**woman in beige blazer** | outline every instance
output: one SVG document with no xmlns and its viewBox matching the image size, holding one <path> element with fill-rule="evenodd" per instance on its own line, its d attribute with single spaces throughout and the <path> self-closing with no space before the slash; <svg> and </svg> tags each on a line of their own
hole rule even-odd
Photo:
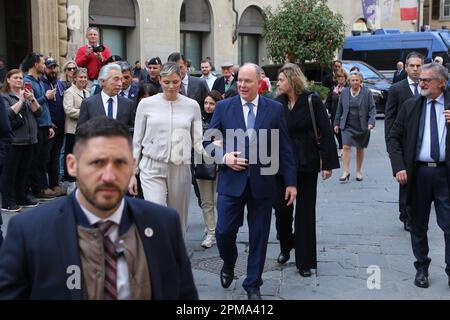
<svg viewBox="0 0 450 320">
<path fill-rule="evenodd" d="M 73 85 L 66 90 L 64 94 L 63 106 L 66 115 L 65 120 L 65 155 L 72 153 L 75 139 L 75 133 L 80 112 L 81 103 L 86 98 L 90 96 L 89 92 L 86 88 L 88 83 L 87 76 L 87 70 L 84 68 L 79 68 L 74 72 L 73 79 Z M 75 187 L 75 178 L 68 175 L 66 164 L 64 168 L 65 180 L 69 182 L 67 193 L 69 194 Z"/>
</svg>

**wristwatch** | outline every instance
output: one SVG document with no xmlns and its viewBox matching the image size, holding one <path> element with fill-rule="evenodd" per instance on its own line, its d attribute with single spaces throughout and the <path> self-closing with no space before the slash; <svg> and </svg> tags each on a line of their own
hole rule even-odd
<svg viewBox="0 0 450 320">
<path fill-rule="evenodd" d="M 32 99 L 31 102 L 32 103 L 36 102 L 36 99 Z"/>
</svg>

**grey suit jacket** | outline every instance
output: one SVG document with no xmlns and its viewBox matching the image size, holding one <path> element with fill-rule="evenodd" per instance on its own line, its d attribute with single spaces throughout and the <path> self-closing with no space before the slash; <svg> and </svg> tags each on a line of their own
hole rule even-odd
<svg viewBox="0 0 450 320">
<path fill-rule="evenodd" d="M 201 109 L 202 110 L 203 110 L 204 100 L 209 92 L 210 91 L 208 86 L 205 80 L 200 78 L 194 77 L 189 75 L 188 78 L 188 88 L 187 97 L 188 97 L 197 101 Z"/>
<path fill-rule="evenodd" d="M 95 117 L 106 116 L 105 110 L 101 94 L 98 94 L 83 100 L 80 109 L 80 114 L 79 119 L 77 123 L 77 128 L 82 124 L 87 121 Z M 118 103 L 117 120 L 120 121 L 126 125 L 132 130 L 134 129 L 134 125 L 135 119 L 136 108 L 132 100 L 118 96 Z"/>
<path fill-rule="evenodd" d="M 369 124 L 375 126 L 376 120 L 376 106 L 372 94 L 370 90 L 362 86 L 361 90 L 360 95 L 362 95 L 360 102 L 360 106 L 359 110 L 361 127 L 365 131 Z M 341 93 L 339 100 L 335 118 L 334 122 L 334 126 L 339 126 L 342 131 L 345 128 L 347 119 L 349 112 L 350 96 L 350 92 L 351 88 L 349 87 L 344 89 Z"/>
</svg>

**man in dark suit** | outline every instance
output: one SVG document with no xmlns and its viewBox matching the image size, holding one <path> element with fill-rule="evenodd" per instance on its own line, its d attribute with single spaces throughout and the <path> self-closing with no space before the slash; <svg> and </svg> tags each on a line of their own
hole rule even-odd
<svg viewBox="0 0 450 320">
<path fill-rule="evenodd" d="M 9 151 L 11 144 L 13 140 L 14 136 L 9 119 L 7 113 L 5 103 L 2 97 L 0 95 L 0 176 L 2 171 L 4 161 Z M 3 234 L 1 228 L 3 222 L 2 217 L 0 211 L 0 247 L 2 246 L 3 238 Z M 1 206 L 1 201 L 0 204 Z"/>
<path fill-rule="evenodd" d="M 388 93 L 388 97 L 385 110 L 385 139 L 387 144 L 389 133 L 393 125 L 402 104 L 408 99 L 415 96 L 419 96 L 420 90 L 418 86 L 418 81 L 423 63 L 423 57 L 420 53 L 412 52 L 407 56 L 406 63 L 406 71 L 408 75 L 407 78 L 391 86 L 391 87 Z M 399 219 L 403 223 L 405 231 L 410 231 L 409 209 L 406 204 L 406 187 L 399 184 L 399 213 L 400 211 Z"/>
<path fill-rule="evenodd" d="M 223 96 L 231 89 L 233 89 L 237 91 L 237 86 L 234 75 L 233 74 L 233 68 L 234 64 L 230 62 L 224 62 L 221 66 L 222 72 L 222 76 L 216 79 L 213 85 L 212 90 L 216 90 L 220 92 Z"/>
<path fill-rule="evenodd" d="M 127 126 L 132 131 L 134 127 L 136 109 L 133 101 L 118 95 L 122 88 L 123 79 L 121 67 L 116 64 L 108 64 L 101 69 L 99 76 L 99 80 L 102 87 L 102 92 L 89 98 L 83 100 L 80 109 L 80 114 L 77 127 L 81 125 L 90 119 L 101 116 L 106 116 L 118 120 Z"/>
<path fill-rule="evenodd" d="M 242 285 L 247 292 L 249 300 L 261 300 L 260 287 L 263 282 L 261 277 L 264 266 L 274 198 L 276 187 L 275 175 L 280 167 L 286 188 L 285 197 L 288 206 L 294 201 L 297 193 L 295 163 L 289 139 L 282 104 L 258 95 L 260 72 L 259 66 L 252 64 L 246 64 L 239 70 L 238 86 L 239 96 L 221 101 L 217 104 L 210 126 L 210 130 L 205 133 L 205 144 L 208 150 L 213 146 L 211 153 L 218 163 L 223 163 L 219 174 L 217 191 L 218 195 L 217 205 L 218 215 L 216 230 L 216 236 L 219 252 L 224 263 L 220 274 L 222 287 L 226 288 L 230 286 L 234 277 L 234 269 L 237 258 L 236 238 L 239 227 L 243 225 L 244 206 L 247 205 L 249 232 L 249 253 L 246 278 Z M 222 147 L 218 147 L 214 144 L 208 144 L 213 137 L 222 141 Z"/>
<path fill-rule="evenodd" d="M 180 88 L 180 93 L 188 97 L 197 101 L 202 111 L 203 110 L 204 100 L 209 92 L 209 88 L 205 80 L 200 78 L 194 77 L 187 73 L 187 65 L 185 57 L 181 54 L 177 52 L 171 54 L 168 58 L 168 62 L 173 62 L 177 63 L 180 67 L 181 76 L 182 84 Z"/>
<path fill-rule="evenodd" d="M 394 84 L 402 80 L 407 78 L 408 75 L 404 68 L 404 65 L 402 61 L 398 61 L 397 64 L 397 70 L 394 74 L 393 79 L 393 84 Z"/>
<path fill-rule="evenodd" d="M 89 121 L 78 129 L 73 154 L 67 155 L 67 165 L 69 173 L 77 178 L 78 189 L 69 196 L 12 218 L 10 222 L 6 239 L 0 253 L 0 299 L 87 299 L 91 300 L 142 299 L 198 299 L 189 260 L 184 244 L 179 217 L 176 211 L 148 202 L 124 197 L 134 169 L 131 140 L 126 126 L 118 121 L 102 116 Z"/>
<path fill-rule="evenodd" d="M 438 225 L 444 231 L 446 271 L 450 287 L 450 130 L 450 94 L 446 89 L 448 73 L 444 67 L 435 63 L 422 66 L 420 77 L 421 97 L 408 99 L 402 106 L 388 137 L 388 149 L 395 178 L 402 185 L 406 185 L 407 191 L 407 204 L 411 206 L 411 215 L 412 221 L 410 234 L 413 252 L 416 259 L 414 265 L 417 271 L 414 283 L 417 287 L 425 288 L 429 287 L 428 271 L 431 260 L 428 256 L 429 251 L 427 234 L 431 203 L 434 202 Z"/>
<path fill-rule="evenodd" d="M 124 61 L 117 62 L 117 64 L 121 67 L 122 71 L 122 88 L 119 94 L 119 96 L 127 98 L 133 101 L 135 105 L 136 108 L 137 106 L 138 93 L 139 89 L 137 85 L 133 83 L 132 71 L 132 67 L 131 66 L 128 62 Z"/>
</svg>

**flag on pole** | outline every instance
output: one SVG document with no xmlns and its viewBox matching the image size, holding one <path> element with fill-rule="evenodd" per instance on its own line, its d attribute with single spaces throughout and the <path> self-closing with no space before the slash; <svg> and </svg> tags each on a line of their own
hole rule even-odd
<svg viewBox="0 0 450 320">
<path fill-rule="evenodd" d="M 400 10 L 401 20 L 416 20 L 418 15 L 418 1 L 416 0 L 400 0 Z"/>
<path fill-rule="evenodd" d="M 388 21 L 390 20 L 392 16 L 394 0 L 380 0 L 380 9 L 381 21 Z"/>
</svg>

